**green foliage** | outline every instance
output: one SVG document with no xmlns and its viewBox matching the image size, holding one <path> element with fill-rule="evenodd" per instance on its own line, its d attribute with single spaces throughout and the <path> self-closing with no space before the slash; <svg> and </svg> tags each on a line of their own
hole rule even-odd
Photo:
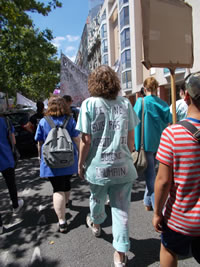
<svg viewBox="0 0 200 267">
<path fill-rule="evenodd" d="M 0 91 L 8 92 L 10 96 L 15 96 L 17 91 L 34 100 L 48 97 L 50 92 L 52 92 L 59 80 L 60 67 L 60 63 L 56 56 L 57 50 L 50 42 L 53 38 L 52 32 L 48 29 L 41 32 L 37 29 L 34 28 L 33 22 L 26 12 L 37 12 L 42 15 L 47 16 L 52 9 L 62 6 L 60 2 L 55 0 L 49 1 L 47 5 L 35 0 L 0 0 Z"/>
</svg>

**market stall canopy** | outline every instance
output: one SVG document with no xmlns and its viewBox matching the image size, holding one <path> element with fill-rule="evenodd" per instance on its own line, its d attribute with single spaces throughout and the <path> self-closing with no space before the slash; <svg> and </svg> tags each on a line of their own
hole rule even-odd
<svg viewBox="0 0 200 267">
<path fill-rule="evenodd" d="M 27 98 L 21 94 L 19 93 L 17 93 L 17 99 L 16 104 L 19 105 L 25 106 L 29 106 L 35 109 L 36 111 L 36 103 L 33 101 Z"/>
<path fill-rule="evenodd" d="M 184 68 L 191 68 L 193 65 L 193 41 L 192 18 L 192 7 L 181 0 L 141 0 L 142 17 L 143 39 L 143 49 L 144 57 L 142 62 L 145 66 L 148 69 L 152 67 L 175 68 L 179 67 Z"/>
</svg>

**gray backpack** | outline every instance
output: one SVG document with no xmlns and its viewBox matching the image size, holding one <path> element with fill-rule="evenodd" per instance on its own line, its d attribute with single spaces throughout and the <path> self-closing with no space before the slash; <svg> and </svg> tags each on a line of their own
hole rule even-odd
<svg viewBox="0 0 200 267">
<path fill-rule="evenodd" d="M 74 163 L 74 148 L 72 140 L 66 128 L 69 118 L 66 118 L 63 123 L 63 125 L 58 125 L 57 127 L 51 118 L 52 117 L 46 116 L 45 115 L 45 119 L 51 127 L 52 128 L 48 134 L 43 146 L 43 158 L 46 164 L 51 168 L 63 168 L 72 166 Z"/>
</svg>

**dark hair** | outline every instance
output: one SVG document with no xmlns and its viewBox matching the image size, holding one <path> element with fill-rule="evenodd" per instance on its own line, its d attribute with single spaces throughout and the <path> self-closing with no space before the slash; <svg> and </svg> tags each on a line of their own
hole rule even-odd
<svg viewBox="0 0 200 267">
<path fill-rule="evenodd" d="M 44 109 L 44 103 L 41 101 L 37 101 L 36 107 L 37 105 L 37 111 L 38 113 L 42 113 Z"/>
<path fill-rule="evenodd" d="M 64 95 L 63 98 L 64 98 L 66 102 L 72 102 L 73 101 L 71 96 L 69 95 Z"/>
<path fill-rule="evenodd" d="M 179 89 L 184 91 L 184 94 L 186 89 L 185 86 L 185 82 L 183 82 L 180 87 L 181 88 Z"/>
<path fill-rule="evenodd" d="M 145 97 L 146 96 L 144 91 L 144 87 L 141 87 L 140 93 L 142 97 Z"/>
<path fill-rule="evenodd" d="M 65 115 L 69 115 L 70 113 L 70 111 L 65 102 L 64 98 L 61 97 L 57 95 L 52 95 L 54 96 L 51 96 L 48 102 L 48 108 L 46 112 L 45 113 L 46 116 L 52 116 L 59 117 Z"/>
<path fill-rule="evenodd" d="M 88 84 L 88 89 L 90 93 L 91 96 L 98 97 L 102 97 L 106 99 L 116 99 L 117 95 L 120 90 L 120 82 L 116 72 L 113 69 L 106 65 L 102 65 L 98 67 L 89 75 Z"/>
</svg>

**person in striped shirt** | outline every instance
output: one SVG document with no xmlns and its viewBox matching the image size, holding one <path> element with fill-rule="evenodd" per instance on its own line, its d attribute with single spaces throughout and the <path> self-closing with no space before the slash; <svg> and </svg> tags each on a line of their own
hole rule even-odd
<svg viewBox="0 0 200 267">
<path fill-rule="evenodd" d="M 183 126 L 178 124 L 174 124 L 166 128 L 162 134 L 158 151 L 156 157 L 159 162 L 159 168 L 155 183 L 155 204 L 153 220 L 153 225 L 156 231 L 161 233 L 160 266 L 164 267 L 175 267 L 178 263 L 178 259 L 177 255 L 187 255 L 191 249 L 193 257 L 200 263 L 200 142 L 194 138 L 191 132 Z M 200 130 L 200 72 L 190 75 L 185 82 L 186 89 L 185 96 L 185 100 L 188 106 L 188 113 L 186 119 Z"/>
</svg>

